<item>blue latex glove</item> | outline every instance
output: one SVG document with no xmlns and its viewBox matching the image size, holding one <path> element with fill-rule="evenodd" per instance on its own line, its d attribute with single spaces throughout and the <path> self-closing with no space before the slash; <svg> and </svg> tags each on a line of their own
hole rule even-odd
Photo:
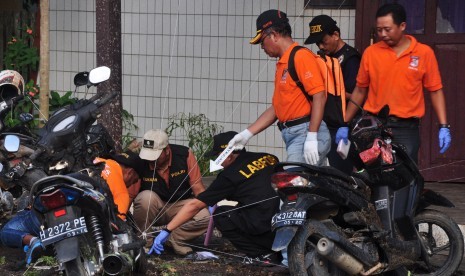
<svg viewBox="0 0 465 276">
<path fill-rule="evenodd" d="M 338 144 L 340 143 L 338 142 L 342 139 L 346 145 L 348 142 L 348 136 L 349 128 L 347 127 L 341 127 L 339 128 L 338 129 L 335 138 L 335 143 Z"/>
<path fill-rule="evenodd" d="M 163 244 L 166 242 L 170 234 L 168 231 L 164 230 L 162 230 L 155 239 L 151 248 L 148 253 L 148 254 L 152 254 L 154 252 L 160 255 L 164 250 Z"/>
<path fill-rule="evenodd" d="M 38 238 L 34 238 L 29 245 L 24 246 L 24 252 L 26 252 L 26 261 L 27 265 L 31 264 L 31 263 L 36 261 L 42 254 L 45 249 L 41 242 Z"/>
<path fill-rule="evenodd" d="M 210 215 L 213 215 L 214 210 L 215 212 L 216 206 L 216 205 L 212 206 L 209 206 L 208 209 L 210 213 Z"/>
<path fill-rule="evenodd" d="M 448 148 L 450 147 L 451 143 L 451 136 L 449 128 L 444 128 L 444 127 L 439 129 L 439 142 L 440 152 L 441 154 L 445 153 Z"/>
</svg>

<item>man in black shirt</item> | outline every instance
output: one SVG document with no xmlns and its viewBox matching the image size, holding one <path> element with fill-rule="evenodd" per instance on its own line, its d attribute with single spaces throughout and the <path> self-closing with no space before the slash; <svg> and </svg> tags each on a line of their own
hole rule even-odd
<svg viewBox="0 0 465 276">
<path fill-rule="evenodd" d="M 346 99 L 350 99 L 351 94 L 356 84 L 356 78 L 360 64 L 361 56 L 359 52 L 354 48 L 345 43 L 340 36 L 340 30 L 335 21 L 330 16 L 324 15 L 320 15 L 313 18 L 309 24 L 310 30 L 310 36 L 306 39 L 305 44 L 311 44 L 315 43 L 324 54 L 338 59 L 342 70 L 346 95 Z M 342 128 L 341 131 L 345 131 L 345 133 L 339 133 L 338 130 L 342 126 L 332 126 L 328 125 L 333 143 L 332 143 L 330 152 L 327 155 L 330 165 L 348 174 L 352 173 L 353 165 L 350 158 L 343 160 L 337 152 L 337 145 L 342 138 L 344 142 L 347 143 L 348 133 L 348 128 Z"/>
<path fill-rule="evenodd" d="M 237 206 L 219 206 L 214 213 L 214 221 L 216 228 L 220 230 L 223 237 L 227 239 L 239 250 L 247 255 L 246 262 L 255 261 L 261 264 L 266 263 L 278 263 L 279 255 L 271 250 L 274 234 L 271 230 L 271 218 L 279 209 L 279 198 L 271 186 L 271 176 L 275 164 L 279 162 L 278 157 L 265 153 L 255 153 L 242 151 L 234 151 L 221 165 L 225 168 L 210 186 L 193 200 L 184 206 L 172 220 L 167 225 L 166 229 L 162 230 L 155 240 L 153 250 L 159 254 L 164 250 L 163 245 L 171 232 L 189 220 L 200 210 L 208 206 L 212 206 L 224 199 L 238 202 Z M 238 133 L 231 131 L 214 136 L 214 144 L 210 155 L 217 156 L 228 146 L 228 142 Z"/>
</svg>

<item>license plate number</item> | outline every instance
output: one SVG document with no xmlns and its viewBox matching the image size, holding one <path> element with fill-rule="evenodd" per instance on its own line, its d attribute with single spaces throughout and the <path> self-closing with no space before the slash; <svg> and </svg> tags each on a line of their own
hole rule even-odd
<svg viewBox="0 0 465 276">
<path fill-rule="evenodd" d="M 277 228 L 285 226 L 296 225 L 303 225 L 305 221 L 306 217 L 306 211 L 287 211 L 279 213 L 278 213 L 274 215 L 272 219 L 272 223 L 271 223 L 273 228 Z"/>
<path fill-rule="evenodd" d="M 40 236 L 41 241 L 44 246 L 55 243 L 64 239 L 87 233 L 87 229 L 86 224 L 84 217 L 80 217 L 73 220 L 58 224 L 58 225 L 40 231 Z"/>
</svg>

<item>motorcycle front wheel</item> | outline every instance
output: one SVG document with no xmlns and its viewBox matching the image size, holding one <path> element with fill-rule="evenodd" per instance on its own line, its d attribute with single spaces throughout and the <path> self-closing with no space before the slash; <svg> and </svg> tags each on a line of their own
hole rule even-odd
<svg viewBox="0 0 465 276">
<path fill-rule="evenodd" d="M 288 254 L 289 270 L 291 275 L 302 275 L 325 276 L 341 276 L 346 275 L 344 271 L 338 269 L 335 265 L 328 261 L 316 252 L 314 242 L 310 239 L 313 234 L 316 234 L 312 231 L 311 220 L 308 220 L 304 225 L 300 227 L 295 236 L 288 247 Z"/>
<path fill-rule="evenodd" d="M 462 260 L 464 252 L 464 242 L 462 232 L 456 223 L 449 217 L 445 214 L 439 211 L 427 209 L 416 215 L 414 219 L 414 222 L 421 239 L 426 252 L 423 252 L 421 259 L 422 260 L 407 268 L 415 275 L 453 275 L 458 269 Z"/>
</svg>

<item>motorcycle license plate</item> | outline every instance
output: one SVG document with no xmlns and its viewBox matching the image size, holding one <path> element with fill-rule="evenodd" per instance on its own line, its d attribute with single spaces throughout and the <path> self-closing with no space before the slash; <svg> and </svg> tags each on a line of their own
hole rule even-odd
<svg viewBox="0 0 465 276">
<path fill-rule="evenodd" d="M 306 217 L 306 211 L 287 211 L 279 213 L 278 213 L 273 216 L 272 221 L 272 228 L 277 228 L 285 226 L 296 225 L 303 225 L 305 221 Z"/>
<path fill-rule="evenodd" d="M 83 234 L 88 232 L 87 230 L 86 223 L 84 217 L 80 217 L 73 220 L 58 224 L 58 225 L 45 229 L 41 231 L 39 236 L 43 245 L 46 246 L 55 243 L 64 239 L 72 237 Z"/>
</svg>

